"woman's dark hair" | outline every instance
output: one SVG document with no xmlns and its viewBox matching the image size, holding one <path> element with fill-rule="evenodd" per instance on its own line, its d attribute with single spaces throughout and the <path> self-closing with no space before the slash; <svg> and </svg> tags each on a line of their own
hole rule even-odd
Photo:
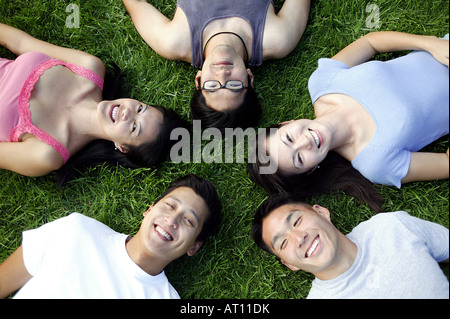
<svg viewBox="0 0 450 319">
<path fill-rule="evenodd" d="M 291 192 L 303 197 L 309 197 L 315 195 L 327 193 L 331 193 L 335 191 L 342 191 L 356 198 L 362 203 L 366 203 L 376 212 L 381 212 L 381 207 L 383 203 L 383 198 L 374 188 L 373 184 L 363 176 L 352 166 L 350 162 L 335 152 L 331 150 L 320 164 L 320 168 L 315 169 L 305 173 L 292 175 L 287 175 L 282 173 L 278 170 L 272 174 L 260 174 L 260 168 L 264 165 L 260 160 L 258 156 L 254 156 L 256 159 L 255 163 L 248 163 L 247 167 L 247 171 L 251 180 L 265 189 L 269 194 L 273 194 L 285 192 Z M 258 154 L 258 148 L 265 145 L 265 141 L 261 141 L 261 136 L 268 137 L 270 133 L 270 128 L 266 128 L 265 135 L 258 135 L 256 146 L 256 154 Z"/>
<path fill-rule="evenodd" d="M 214 233 L 221 221 L 221 214 L 222 206 L 214 185 L 208 180 L 194 174 L 190 174 L 175 180 L 155 202 L 156 203 L 168 194 L 177 188 L 182 187 L 189 187 L 198 195 L 203 198 L 208 208 L 208 216 L 204 223 L 201 231 L 196 240 L 199 241 L 203 241 Z"/>
<path fill-rule="evenodd" d="M 217 128 L 223 132 L 225 128 L 235 128 L 240 127 L 244 129 L 249 127 L 253 127 L 258 124 L 261 113 L 261 107 L 256 92 L 253 87 L 249 86 L 246 90 L 243 101 L 239 106 L 231 110 L 217 111 L 208 106 L 201 90 L 195 89 L 192 97 L 190 106 L 191 108 L 191 115 L 193 119 L 201 120 L 201 128 L 204 129 L 211 127 Z"/>
<path fill-rule="evenodd" d="M 161 112 L 163 116 L 163 121 L 159 127 L 159 132 L 155 140 L 151 142 L 142 144 L 136 147 L 130 146 L 129 152 L 125 154 L 115 149 L 115 145 L 112 141 L 102 140 L 95 140 L 90 143 L 71 157 L 67 163 L 57 171 L 54 179 L 57 185 L 61 187 L 74 178 L 79 175 L 80 171 L 90 166 L 102 164 L 116 165 L 117 164 L 130 168 L 150 167 L 159 164 L 167 158 L 171 148 L 179 140 L 170 140 L 170 132 L 177 127 L 189 128 L 188 122 L 184 120 L 174 111 L 160 106 L 153 106 Z M 108 100 L 120 98 L 118 82 L 121 76 L 120 69 L 114 64 L 114 75 L 107 74 L 105 78 L 105 88 L 103 92 L 103 99 Z"/>
</svg>

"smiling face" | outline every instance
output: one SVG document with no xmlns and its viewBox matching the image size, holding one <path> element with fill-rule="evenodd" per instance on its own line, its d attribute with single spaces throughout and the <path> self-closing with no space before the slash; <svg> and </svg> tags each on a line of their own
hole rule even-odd
<svg viewBox="0 0 450 319">
<path fill-rule="evenodd" d="M 246 68 L 244 61 L 231 46 L 223 45 L 219 45 L 213 49 L 203 63 L 202 70 L 197 73 L 195 82 L 198 89 L 203 86 L 204 82 L 211 80 L 219 81 L 223 85 L 230 80 L 239 80 L 243 82 L 244 86 L 253 86 L 253 76 L 250 70 Z M 214 91 L 207 91 L 203 90 L 202 93 L 208 106 L 217 111 L 221 111 L 234 109 L 242 103 L 245 95 L 246 89 L 235 91 L 224 89 L 219 89 Z"/>
<path fill-rule="evenodd" d="M 264 242 L 281 261 L 292 270 L 303 270 L 314 274 L 318 277 L 323 275 L 328 276 L 333 269 L 340 257 L 339 240 L 341 236 L 339 232 L 331 223 L 329 211 L 325 208 L 318 205 L 310 206 L 306 204 L 287 204 L 277 208 L 264 218 L 262 226 L 262 238 Z"/>
<path fill-rule="evenodd" d="M 127 152 L 129 146 L 138 146 L 144 143 L 153 142 L 159 133 L 159 127 L 163 120 L 163 115 L 159 110 L 153 107 L 132 99 L 119 99 L 112 101 L 103 101 L 98 104 L 97 112 L 102 129 L 107 139 L 113 141 L 122 152 Z"/>
<path fill-rule="evenodd" d="M 326 156 L 330 148 L 330 134 L 327 127 L 318 122 L 313 120 L 302 119 L 300 120 L 292 121 L 281 126 L 276 133 L 271 135 L 267 138 L 265 147 L 273 162 L 280 171 L 286 174 L 295 174 L 304 173 L 316 167 Z"/>
<path fill-rule="evenodd" d="M 170 261 L 175 259 L 186 253 L 189 255 L 195 254 L 202 244 L 196 240 L 202 229 L 203 225 L 209 214 L 205 201 L 189 187 L 178 187 L 154 204 L 144 214 L 144 219 L 141 226 L 140 231 L 145 247 L 149 254 L 153 254 L 161 256 Z"/>
</svg>

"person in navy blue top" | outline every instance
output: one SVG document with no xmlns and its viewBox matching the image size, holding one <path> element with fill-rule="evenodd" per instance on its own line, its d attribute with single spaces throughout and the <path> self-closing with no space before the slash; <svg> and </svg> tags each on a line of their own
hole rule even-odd
<svg viewBox="0 0 450 319">
<path fill-rule="evenodd" d="M 305 29 L 309 14 L 310 0 L 286 0 L 277 14 L 272 0 L 178 0 L 176 10 L 172 20 L 163 15 L 152 5 L 146 1 L 132 0 L 123 0 L 137 30 L 148 45 L 160 55 L 168 59 L 188 62 L 201 69 L 196 75 L 195 80 L 196 89 L 191 102 L 191 110 L 193 118 L 202 120 L 202 127 L 216 127 L 220 129 L 227 127 L 244 127 L 255 126 L 259 120 L 260 106 L 253 85 L 253 75 L 248 66 L 260 65 L 263 60 L 283 58 L 295 48 Z"/>
</svg>

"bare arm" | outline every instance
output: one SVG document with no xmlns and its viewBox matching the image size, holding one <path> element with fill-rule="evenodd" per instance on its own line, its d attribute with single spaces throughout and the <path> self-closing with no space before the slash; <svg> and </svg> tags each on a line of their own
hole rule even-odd
<svg viewBox="0 0 450 319">
<path fill-rule="evenodd" d="M 379 32 L 373 32 L 368 34 L 353 42 L 342 50 L 332 58 L 345 63 L 351 67 L 365 62 L 378 53 L 385 52 L 390 52 L 406 50 L 424 50 L 430 52 L 441 64 L 449 65 L 449 41 L 432 36 L 415 35 L 406 33 L 390 31 L 383 31 Z"/>
<path fill-rule="evenodd" d="M 57 46 L 35 38 L 25 32 L 10 26 L 0 23 L 0 44 L 4 46 L 12 52 L 18 55 L 31 51 L 36 51 L 44 53 L 51 57 L 70 63 L 81 65 L 93 71 L 103 78 L 104 77 L 105 69 L 101 60 L 94 56 L 85 52 L 73 49 Z"/>
<path fill-rule="evenodd" d="M 152 5 L 145 0 L 123 0 L 124 5 L 129 13 L 138 32 L 146 43 L 158 54 L 167 59 L 191 62 L 190 50 L 187 49 L 186 44 L 190 44 L 190 35 L 187 20 L 182 21 L 178 21 L 171 20 L 164 15 Z"/>
<path fill-rule="evenodd" d="M 266 20 L 266 27 L 264 33 L 264 44 L 263 49 L 264 59 L 279 59 L 284 57 L 294 50 L 301 38 L 306 28 L 310 10 L 310 0 L 285 0 L 283 5 L 279 12 L 275 15 L 273 11 L 271 15 L 270 8 Z"/>
<path fill-rule="evenodd" d="M 0 143 L 0 169 L 4 169 L 16 172 L 22 175 L 34 177 L 46 175 L 52 171 L 58 169 L 63 165 L 64 161 L 60 154 L 50 146 L 34 137 L 30 137 L 22 142 L 6 142 Z"/>
<path fill-rule="evenodd" d="M 419 181 L 426 181 L 438 179 L 444 179 L 449 178 L 449 153 L 448 149 L 446 153 L 437 153 L 415 152 L 411 154 L 411 160 L 408 173 L 402 180 L 402 184 L 410 182 Z"/>
<path fill-rule="evenodd" d="M 17 250 L 0 265 L 0 298 L 5 298 L 16 291 L 20 289 L 32 276 L 28 272 L 25 266 L 23 256 L 23 249 L 21 245 Z"/>
</svg>

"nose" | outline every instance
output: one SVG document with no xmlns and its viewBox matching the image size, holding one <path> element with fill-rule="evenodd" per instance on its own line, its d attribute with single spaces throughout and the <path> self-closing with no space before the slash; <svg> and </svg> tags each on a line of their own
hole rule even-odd
<svg viewBox="0 0 450 319">
<path fill-rule="evenodd" d="M 172 214 L 167 214 L 164 219 L 169 227 L 172 228 L 176 229 L 178 226 L 178 214 L 174 214 L 176 213 Z"/>
<path fill-rule="evenodd" d="M 230 68 L 226 66 L 220 66 L 215 69 L 215 73 L 219 80 L 223 80 L 230 76 L 232 72 L 231 68 Z"/>
<path fill-rule="evenodd" d="M 305 242 L 308 236 L 306 232 L 302 231 L 293 231 L 292 234 L 292 239 L 297 245 L 297 247 L 301 247 Z"/>
<path fill-rule="evenodd" d="M 131 109 L 128 107 L 124 107 L 121 114 L 121 118 L 124 122 L 125 121 L 130 117 L 131 113 Z"/>
<path fill-rule="evenodd" d="M 311 141 L 306 134 L 302 134 L 297 140 L 295 144 L 296 148 L 299 149 L 303 149 L 310 150 L 312 147 L 313 146 Z"/>
</svg>

